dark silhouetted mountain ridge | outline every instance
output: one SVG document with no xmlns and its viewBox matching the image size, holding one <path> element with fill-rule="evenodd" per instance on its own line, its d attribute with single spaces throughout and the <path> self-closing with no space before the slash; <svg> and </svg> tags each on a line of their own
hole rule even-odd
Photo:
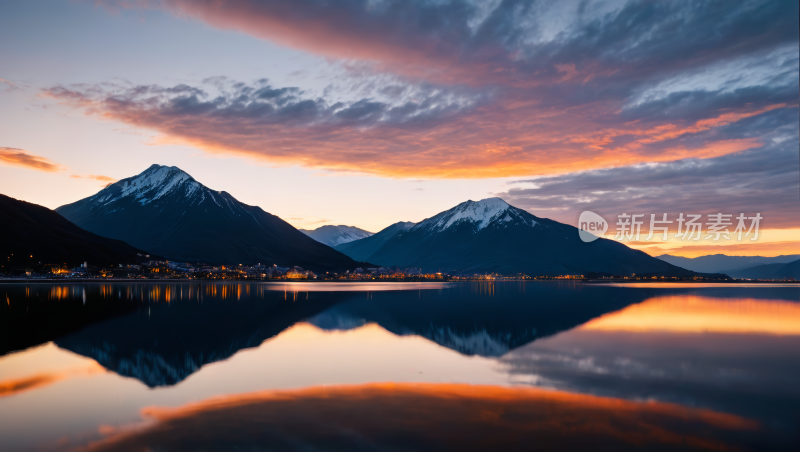
<svg viewBox="0 0 800 452">
<path fill-rule="evenodd" d="M 120 240 L 109 239 L 85 230 L 72 223 L 55 211 L 42 206 L 15 199 L 4 195 L 0 195 L 0 249 L 6 265 L 19 265 L 48 264 L 73 266 L 83 262 L 99 265 L 134 264 L 146 259 L 140 255 L 148 252 L 136 248 Z"/>
<path fill-rule="evenodd" d="M 241 203 L 228 193 L 209 189 L 178 168 L 153 165 L 139 175 L 111 184 L 93 196 L 58 208 L 58 212 L 77 225 L 97 234 L 126 241 L 139 247 L 175 260 L 212 262 L 210 263 L 297 265 L 317 271 L 334 271 L 354 268 L 360 264 L 343 254 L 310 238 L 283 220 L 257 207 Z"/>
<path fill-rule="evenodd" d="M 551 220 L 537 217 L 524 210 L 511 206 L 500 198 L 491 198 L 478 201 L 467 201 L 421 222 L 406 231 L 392 236 L 369 256 L 369 262 L 385 266 L 419 267 L 426 271 L 462 271 L 472 273 L 526 274 L 531 276 L 586 275 L 592 273 L 618 275 L 696 276 L 697 273 L 680 268 L 614 241 L 601 238 L 588 243 L 581 240 L 577 228 Z M 348 245 L 354 247 L 359 241 Z"/>
</svg>

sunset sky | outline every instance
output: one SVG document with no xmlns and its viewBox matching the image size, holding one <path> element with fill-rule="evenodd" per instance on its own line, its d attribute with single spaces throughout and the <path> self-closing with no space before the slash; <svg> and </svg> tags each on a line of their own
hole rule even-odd
<svg viewBox="0 0 800 452">
<path fill-rule="evenodd" d="M 343 223 L 375 232 L 397 221 L 419 221 L 466 200 L 497 196 L 534 214 L 575 225 L 580 211 L 594 210 L 614 224 L 617 214 L 704 214 L 762 215 L 759 241 L 637 242 L 632 245 L 654 255 L 668 253 L 689 256 L 720 253 L 750 255 L 800 254 L 800 155 L 798 1 L 593 2 L 545 1 L 277 0 L 273 1 L 171 0 L 39 0 L 0 3 L 0 193 L 53 208 L 92 195 L 108 183 L 138 174 L 154 163 L 181 167 L 201 183 L 279 216 L 300 228 Z"/>
</svg>

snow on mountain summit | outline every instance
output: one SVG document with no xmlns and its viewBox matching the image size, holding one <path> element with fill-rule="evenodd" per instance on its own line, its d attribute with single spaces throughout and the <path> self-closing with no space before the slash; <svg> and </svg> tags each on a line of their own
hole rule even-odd
<svg viewBox="0 0 800 452">
<path fill-rule="evenodd" d="M 146 170 L 138 175 L 132 177 L 125 180 L 129 184 L 140 187 L 159 187 L 170 186 L 188 180 L 195 181 L 192 177 L 178 167 L 172 167 L 153 164 Z"/>
<path fill-rule="evenodd" d="M 319 242 L 332 247 L 375 235 L 373 233 L 353 226 L 339 225 L 325 225 L 313 230 L 300 229 L 300 231 Z"/>
<path fill-rule="evenodd" d="M 463 222 L 473 223 L 476 232 L 485 228 L 494 222 L 506 223 L 520 219 L 530 226 L 537 224 L 534 220 L 528 220 L 520 217 L 519 210 L 500 198 L 494 197 L 476 201 L 469 200 L 458 205 L 433 217 L 420 222 L 414 229 L 428 230 L 430 232 L 440 232 Z"/>
<path fill-rule="evenodd" d="M 490 221 L 501 213 L 508 209 L 510 205 L 500 198 L 495 197 L 485 199 L 475 202 L 469 200 L 456 206 L 453 210 L 453 214 L 444 222 L 438 223 L 443 225 L 442 229 L 446 229 L 457 222 L 465 219 L 474 222 L 479 222 L 478 230 L 483 229 Z"/>
<path fill-rule="evenodd" d="M 188 199 L 196 193 L 200 193 L 205 187 L 185 172 L 178 168 L 154 164 L 142 173 L 110 185 L 96 195 L 95 202 L 102 205 L 123 198 L 131 196 L 143 206 L 155 201 L 172 192 L 179 192 Z"/>
</svg>

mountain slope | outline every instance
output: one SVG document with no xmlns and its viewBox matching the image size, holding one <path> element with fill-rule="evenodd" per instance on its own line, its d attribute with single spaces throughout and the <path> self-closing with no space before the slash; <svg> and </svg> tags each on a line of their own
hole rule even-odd
<svg viewBox="0 0 800 452">
<path fill-rule="evenodd" d="M 390 239 L 370 256 L 370 262 L 386 266 L 419 267 L 426 271 L 455 270 L 478 273 L 493 272 L 504 274 L 524 273 L 530 275 L 586 274 L 596 272 L 619 275 L 644 274 L 689 276 L 695 273 L 674 266 L 617 242 L 601 238 L 589 243 L 580 240 L 577 228 L 539 217 L 509 205 L 500 198 L 489 198 L 478 202 L 468 201 L 419 223 L 407 231 Z"/>
<path fill-rule="evenodd" d="M 368 237 L 372 236 L 373 233 L 353 226 L 339 225 L 325 225 L 313 230 L 298 229 L 303 233 L 319 242 L 332 247 Z"/>
<path fill-rule="evenodd" d="M 99 265 L 127 263 L 134 264 L 147 259 L 141 256 L 148 253 L 121 241 L 102 237 L 80 228 L 54 211 L 45 207 L 12 198 L 4 195 L 0 195 L 0 251 L 10 265 L 28 265 L 37 263 L 63 265 L 76 265 L 83 262 Z"/>
<path fill-rule="evenodd" d="M 800 259 L 792 262 L 785 265 L 781 268 L 775 272 L 775 276 L 781 278 L 785 278 L 789 277 L 797 279 L 800 279 Z"/>
<path fill-rule="evenodd" d="M 765 264 L 727 272 L 728 275 L 734 278 L 741 279 L 768 279 L 777 278 L 776 272 L 787 265 L 782 263 L 772 263 L 770 264 Z"/>
<path fill-rule="evenodd" d="M 228 193 L 210 190 L 176 167 L 154 165 L 140 174 L 108 186 L 95 195 L 57 209 L 59 213 L 77 225 L 97 234 L 123 240 L 134 245 L 176 260 L 199 261 L 228 264 L 253 264 L 258 263 L 288 265 L 297 265 L 317 271 L 346 269 L 358 266 L 352 259 L 308 237 L 278 217 L 270 214 L 257 207 L 241 203 Z"/>
<path fill-rule="evenodd" d="M 416 224 L 412 222 L 398 222 L 387 227 L 372 236 L 355 241 L 336 246 L 335 249 L 345 254 L 358 261 L 369 261 L 369 257 L 374 253 L 390 239 L 399 233 L 404 232 L 408 230 Z"/>
<path fill-rule="evenodd" d="M 730 272 L 729 276 L 742 279 L 778 279 L 791 278 L 800 279 L 800 259 L 789 263 L 779 263 L 765 264 L 734 271 Z"/>
<path fill-rule="evenodd" d="M 799 259 L 800 255 L 785 255 L 773 257 L 753 256 L 730 256 L 722 254 L 709 255 L 690 258 L 665 254 L 656 257 L 659 259 L 685 269 L 699 272 L 718 273 L 728 273 L 746 269 L 761 265 L 774 264 L 785 264 Z"/>
</svg>

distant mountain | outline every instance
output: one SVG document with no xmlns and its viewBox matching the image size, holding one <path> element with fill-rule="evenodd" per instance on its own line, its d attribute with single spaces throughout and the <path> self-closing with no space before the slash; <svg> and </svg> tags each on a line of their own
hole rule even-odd
<svg viewBox="0 0 800 452">
<path fill-rule="evenodd" d="M 771 279 L 776 277 L 775 273 L 788 264 L 778 263 L 773 263 L 771 264 L 766 264 L 730 271 L 726 273 L 733 278 L 742 279 Z"/>
<path fill-rule="evenodd" d="M 136 248 L 122 241 L 102 237 L 77 226 L 54 211 L 45 207 L 12 198 L 4 195 L 0 195 L 0 251 L 4 261 L 2 265 L 20 266 L 41 264 L 74 265 L 85 262 L 96 265 L 136 264 L 147 259 L 143 255 L 148 252 Z"/>
<path fill-rule="evenodd" d="M 313 230 L 298 229 L 303 233 L 319 242 L 332 247 L 368 237 L 375 234 L 353 226 L 340 225 L 336 226 L 332 225 L 325 225 Z"/>
<path fill-rule="evenodd" d="M 657 256 L 657 258 L 676 266 L 689 270 L 698 272 L 715 273 L 726 273 L 733 272 L 761 265 L 770 264 L 785 264 L 800 259 L 800 255 L 784 255 L 773 257 L 751 256 L 730 256 L 722 254 L 709 255 L 692 258 L 683 257 L 666 254 Z"/>
<path fill-rule="evenodd" d="M 154 165 L 139 175 L 111 184 L 95 195 L 58 208 L 57 212 L 79 226 L 100 235 L 126 241 L 136 246 L 176 260 L 237 264 L 263 264 L 297 265 L 317 271 L 330 271 L 357 267 L 358 263 L 339 252 L 308 237 L 278 217 L 270 214 L 257 207 L 243 204 L 227 193 L 209 189 L 178 168 Z"/>
<path fill-rule="evenodd" d="M 800 280 L 800 259 L 787 264 L 778 270 L 776 271 L 775 275 L 779 277 L 789 277 L 794 278 Z"/>
<path fill-rule="evenodd" d="M 781 263 L 775 263 L 759 265 L 743 269 L 728 272 L 729 276 L 739 279 L 774 279 L 793 278 L 800 279 L 800 258 L 798 260 L 787 264 Z"/>
<path fill-rule="evenodd" d="M 417 223 L 411 222 L 398 222 L 387 227 L 377 233 L 366 238 L 336 246 L 335 249 L 349 256 L 355 260 L 362 261 L 369 261 L 368 257 L 374 253 L 390 239 L 399 233 L 407 231 Z"/>
<path fill-rule="evenodd" d="M 551 220 L 537 217 L 521 209 L 511 206 L 498 197 L 476 201 L 467 201 L 417 224 L 404 233 L 395 235 L 370 255 L 370 262 L 384 266 L 419 267 L 426 271 L 455 270 L 479 273 L 494 272 L 505 274 L 552 275 L 600 273 L 620 275 L 642 274 L 688 276 L 694 273 L 659 260 L 615 241 L 600 238 L 589 243 L 583 242 L 579 237 L 577 228 Z"/>
</svg>

